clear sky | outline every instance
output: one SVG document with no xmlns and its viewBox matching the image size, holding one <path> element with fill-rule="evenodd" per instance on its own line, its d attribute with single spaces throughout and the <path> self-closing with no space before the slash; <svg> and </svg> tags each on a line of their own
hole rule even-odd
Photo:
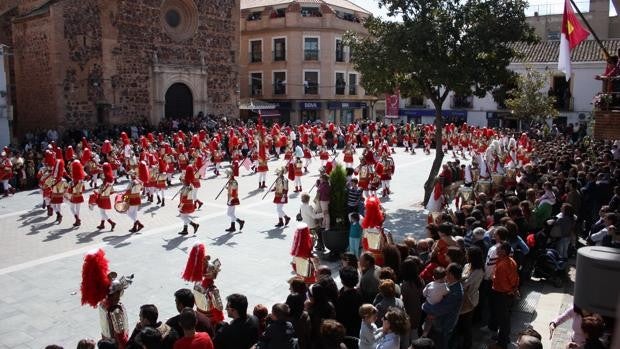
<svg viewBox="0 0 620 349">
<path fill-rule="evenodd" d="M 563 9 L 564 0 L 529 0 L 530 8 L 528 11 L 528 15 L 534 13 L 534 11 L 538 11 L 542 15 L 550 13 L 562 13 Z M 387 18 L 387 12 L 385 8 L 379 9 L 378 2 L 377 0 L 349 0 L 364 8 L 374 14 L 378 14 L 381 18 Z M 589 0 L 576 0 L 575 2 L 581 11 L 585 12 L 588 11 L 589 5 Z M 616 13 L 613 7 L 610 0 L 610 15 L 615 17 Z"/>
</svg>

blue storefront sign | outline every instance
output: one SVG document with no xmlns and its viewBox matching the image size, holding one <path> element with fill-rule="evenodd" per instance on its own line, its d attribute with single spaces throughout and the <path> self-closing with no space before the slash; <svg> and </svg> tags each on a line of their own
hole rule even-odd
<svg viewBox="0 0 620 349">
<path fill-rule="evenodd" d="M 328 102 L 327 107 L 327 108 L 331 110 L 346 109 L 358 109 L 367 108 L 367 103 L 363 102 Z"/>
<path fill-rule="evenodd" d="M 322 106 L 322 103 L 317 101 L 308 101 L 304 102 L 299 102 L 299 106 L 300 110 L 320 110 Z"/>
</svg>

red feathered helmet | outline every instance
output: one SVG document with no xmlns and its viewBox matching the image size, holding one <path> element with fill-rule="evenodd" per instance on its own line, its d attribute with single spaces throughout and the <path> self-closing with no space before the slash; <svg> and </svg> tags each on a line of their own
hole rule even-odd
<svg viewBox="0 0 620 349">
<path fill-rule="evenodd" d="M 200 141 L 204 141 L 206 138 L 207 134 L 205 130 L 203 129 L 202 128 L 199 132 L 199 139 Z"/>
<path fill-rule="evenodd" d="M 167 165 L 167 164 L 163 158 L 160 158 L 158 163 L 159 167 L 159 173 L 164 174 L 162 173 L 166 173 Z"/>
<path fill-rule="evenodd" d="M 147 138 L 150 143 L 154 143 L 155 140 L 153 134 L 149 132 L 147 135 Z"/>
<path fill-rule="evenodd" d="M 90 149 L 85 147 L 82 153 L 81 162 L 83 164 L 85 164 L 92 159 L 92 153 Z"/>
<path fill-rule="evenodd" d="M 140 161 L 138 169 L 138 179 L 144 183 L 148 183 L 149 181 L 150 176 L 148 166 L 146 162 L 144 161 Z"/>
<path fill-rule="evenodd" d="M 101 153 L 105 154 L 105 155 L 109 154 L 112 150 L 112 148 L 111 144 L 109 140 L 105 140 L 101 148 Z"/>
<path fill-rule="evenodd" d="M 129 138 L 125 138 L 123 139 L 122 140 L 122 141 L 125 146 L 130 144 L 130 140 Z"/>
<path fill-rule="evenodd" d="M 186 139 L 186 136 L 182 130 L 179 130 L 178 133 L 177 132 L 179 138 L 183 141 L 187 140 Z"/>
<path fill-rule="evenodd" d="M 60 181 L 64 177 L 65 171 L 65 164 L 64 160 L 61 158 L 56 160 L 56 163 L 54 168 L 53 175 L 56 180 L 56 181 Z"/>
<path fill-rule="evenodd" d="M 50 150 L 46 150 L 45 157 L 45 163 L 47 166 L 52 167 L 55 165 L 55 153 Z"/>
<path fill-rule="evenodd" d="M 167 155 L 171 155 L 173 153 L 170 144 L 166 143 L 165 146 L 165 152 Z"/>
<path fill-rule="evenodd" d="M 180 153 L 185 153 L 186 151 L 185 147 L 183 143 L 178 143 L 177 148 L 177 152 Z"/>
<path fill-rule="evenodd" d="M 188 165 L 185 170 L 185 172 L 183 182 L 184 185 L 190 185 L 194 180 L 195 179 L 194 174 L 194 168 L 192 165 Z"/>
<path fill-rule="evenodd" d="M 56 147 L 55 150 L 55 154 L 56 154 L 55 158 L 58 159 L 63 159 L 63 153 L 61 148 L 60 147 Z"/>
<path fill-rule="evenodd" d="M 82 145 L 82 149 L 90 148 L 89 144 L 86 138 L 87 137 L 82 137 L 82 141 L 81 139 Z"/>
<path fill-rule="evenodd" d="M 69 161 L 73 160 L 73 159 L 75 155 L 74 151 L 72 147 L 73 146 L 68 146 L 66 150 L 65 151 L 65 160 Z"/>
<path fill-rule="evenodd" d="M 83 166 L 80 161 L 76 159 L 71 164 L 71 173 L 72 179 L 74 183 L 81 180 L 84 180 L 85 176 L 86 176 L 84 170 Z"/>
<path fill-rule="evenodd" d="M 193 282 L 197 282 L 202 280 L 203 271 L 203 267 L 205 262 L 206 253 L 206 249 L 203 243 L 196 242 L 190 251 L 184 272 L 183 271 L 182 278 L 183 280 Z"/>
<path fill-rule="evenodd" d="M 200 143 L 200 137 L 198 135 L 194 135 L 192 136 L 191 147 L 198 149 L 200 149 L 201 148 Z"/>
<path fill-rule="evenodd" d="M 124 131 L 120 133 L 120 137 L 123 141 L 127 139 L 128 140 L 129 138 L 126 132 L 124 132 Z"/>
<path fill-rule="evenodd" d="M 140 143 L 142 148 L 144 149 L 148 148 L 149 144 L 149 142 L 147 138 L 143 136 L 141 136 L 140 139 Z"/>
<path fill-rule="evenodd" d="M 84 261 L 82 269 L 82 280 L 80 288 L 81 292 L 81 304 L 83 305 L 88 304 L 94 308 L 103 300 L 105 299 L 108 294 L 111 283 L 111 281 L 109 277 L 108 262 L 102 249 L 90 251 L 84 258 Z"/>
<path fill-rule="evenodd" d="M 381 210 L 380 203 L 379 199 L 375 196 L 370 196 L 365 202 L 365 215 L 362 224 L 363 229 L 378 227 L 381 227 L 383 223 L 384 219 L 383 214 Z"/>
<path fill-rule="evenodd" d="M 105 162 L 102 166 L 104 177 L 104 182 L 108 183 L 112 183 L 114 182 L 114 178 L 111 165 L 107 162 Z"/>
</svg>

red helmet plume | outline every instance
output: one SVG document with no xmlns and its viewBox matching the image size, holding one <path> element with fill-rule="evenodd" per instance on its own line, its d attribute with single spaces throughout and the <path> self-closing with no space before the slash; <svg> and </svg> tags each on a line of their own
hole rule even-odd
<svg viewBox="0 0 620 349">
<path fill-rule="evenodd" d="M 140 161 L 138 169 L 138 179 L 144 183 L 148 183 L 150 175 L 147 163 L 144 161 Z"/>
<path fill-rule="evenodd" d="M 195 179 L 194 174 L 194 168 L 192 165 L 188 165 L 185 170 L 185 173 L 183 182 L 186 186 L 187 185 L 191 184 L 194 180 Z"/>
<path fill-rule="evenodd" d="M 366 200 L 365 205 L 365 215 L 361 226 L 365 229 L 367 228 L 380 227 L 382 226 L 384 218 L 380 208 L 380 204 L 379 199 L 375 196 L 371 196 Z"/>
<path fill-rule="evenodd" d="M 82 280 L 80 288 L 81 292 L 81 305 L 87 304 L 93 307 L 95 307 L 107 296 L 111 282 L 108 276 L 108 262 L 102 249 L 89 252 L 84 258 L 84 261 L 82 269 Z"/>
<path fill-rule="evenodd" d="M 197 242 L 193 246 L 189 254 L 185 269 L 182 275 L 182 279 L 188 281 L 201 281 L 202 279 L 203 268 L 206 251 L 204 244 Z"/>
<path fill-rule="evenodd" d="M 83 166 L 80 161 L 76 159 L 71 164 L 71 175 L 74 182 L 76 182 L 80 180 L 84 180 L 86 174 L 85 174 Z"/>
</svg>

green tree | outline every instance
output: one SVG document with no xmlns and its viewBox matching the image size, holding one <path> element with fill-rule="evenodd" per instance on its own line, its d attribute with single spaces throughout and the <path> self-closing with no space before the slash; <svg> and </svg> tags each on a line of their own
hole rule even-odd
<svg viewBox="0 0 620 349">
<path fill-rule="evenodd" d="M 380 5 L 387 7 L 390 15 L 401 14 L 403 22 L 388 22 L 372 16 L 363 23 L 369 35 L 348 33 L 347 42 L 355 52 L 353 63 L 362 76 L 361 84 L 366 90 L 391 92 L 398 87 L 403 96 L 422 95 L 431 101 L 435 109 L 435 144 L 441 144 L 443 123 L 442 106 L 451 91 L 463 95 L 484 96 L 501 82 L 507 81 L 511 73 L 506 69 L 516 52 L 507 44 L 512 41 L 534 42 L 535 38 L 533 30 L 526 24 L 524 11 L 528 3 L 523 0 L 379 0 Z M 439 146 L 425 186 L 424 204 L 427 203 L 432 191 L 435 178 L 439 172 L 444 155 Z"/>
<path fill-rule="evenodd" d="M 530 67 L 526 67 L 525 73 L 521 74 L 517 77 L 517 87 L 510 92 L 511 97 L 506 100 L 506 105 L 512 112 L 516 116 L 520 119 L 526 121 L 542 121 L 550 117 L 558 117 L 558 111 L 554 108 L 555 97 L 549 96 L 544 92 L 542 92 L 545 87 L 547 81 L 549 81 L 549 74 L 536 71 Z"/>
</svg>

